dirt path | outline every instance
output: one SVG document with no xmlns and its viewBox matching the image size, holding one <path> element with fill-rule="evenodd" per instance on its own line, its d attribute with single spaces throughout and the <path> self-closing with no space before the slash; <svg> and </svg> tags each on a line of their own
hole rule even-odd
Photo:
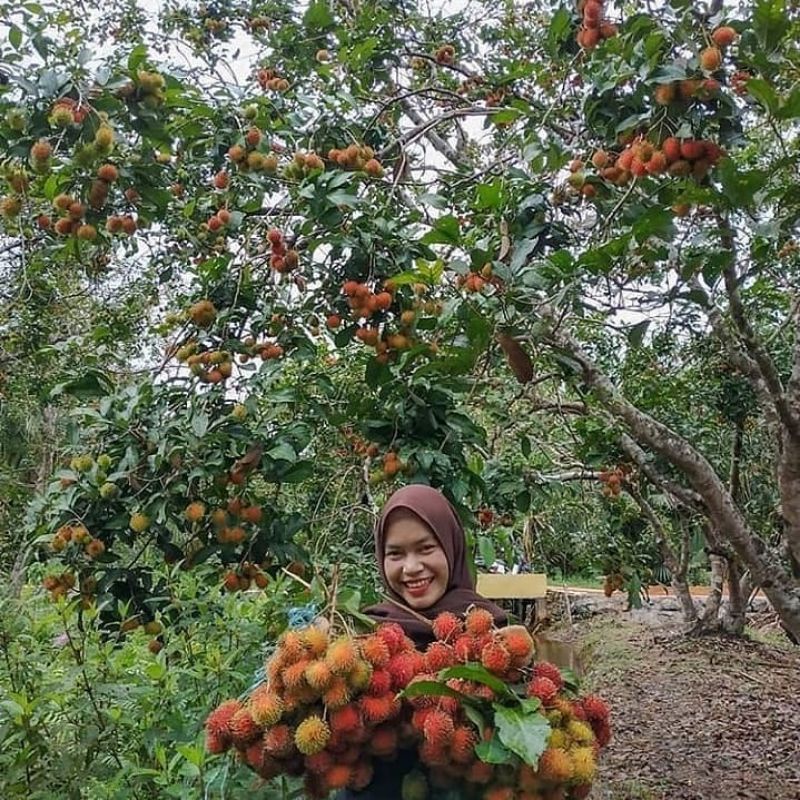
<svg viewBox="0 0 800 800">
<path fill-rule="evenodd" d="M 615 616 L 584 621 L 574 630 L 583 644 L 583 660 L 588 670 L 583 683 L 605 696 L 612 705 L 614 738 L 603 755 L 599 777 L 591 796 L 592 800 L 728 800 L 800 800 L 800 651 L 785 645 L 713 638 L 693 639 L 677 638 L 667 629 L 656 630 Z"/>
</svg>

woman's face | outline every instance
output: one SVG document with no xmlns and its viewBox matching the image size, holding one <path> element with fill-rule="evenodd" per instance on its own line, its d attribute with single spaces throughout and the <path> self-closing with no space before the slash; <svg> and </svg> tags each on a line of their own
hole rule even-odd
<svg viewBox="0 0 800 800">
<path fill-rule="evenodd" d="M 384 569 L 389 586 L 398 594 L 409 607 L 418 610 L 423 610 L 433 605 L 446 593 L 449 577 L 449 568 L 444 550 L 430 528 L 418 517 L 410 511 L 399 509 L 390 514 L 386 523 L 384 558 Z"/>
</svg>

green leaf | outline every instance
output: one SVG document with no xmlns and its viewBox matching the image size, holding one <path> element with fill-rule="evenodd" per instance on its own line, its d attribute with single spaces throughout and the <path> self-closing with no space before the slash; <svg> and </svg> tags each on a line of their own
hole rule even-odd
<svg viewBox="0 0 800 800">
<path fill-rule="evenodd" d="M 11 25 L 9 29 L 8 35 L 8 39 L 10 43 L 15 49 L 19 49 L 22 41 L 23 34 L 21 29 L 15 25 Z"/>
<path fill-rule="evenodd" d="M 490 567 L 496 561 L 496 553 L 494 545 L 491 539 L 486 536 L 480 536 L 478 539 L 478 548 L 481 559 L 486 567 Z"/>
<path fill-rule="evenodd" d="M 409 698 L 424 696 L 446 696 L 454 698 L 462 702 L 469 702 L 470 698 L 466 695 L 453 689 L 442 682 L 431 680 L 421 680 L 410 683 L 401 693 L 402 696 Z"/>
<path fill-rule="evenodd" d="M 476 206 L 478 209 L 499 208 L 502 204 L 503 200 L 502 195 L 503 182 L 499 177 L 490 183 L 477 185 L 477 190 Z"/>
<path fill-rule="evenodd" d="M 537 712 L 530 713 L 520 708 L 511 708 L 494 703 L 495 719 L 498 736 L 502 743 L 526 763 L 534 767 L 538 764 L 539 758 L 546 748 L 551 729 L 546 717 Z"/>
<path fill-rule="evenodd" d="M 780 103 L 779 98 L 772 85 L 763 79 L 757 78 L 753 78 L 747 81 L 747 90 L 770 114 L 775 115 L 778 111 Z"/>
<path fill-rule="evenodd" d="M 304 16 L 303 21 L 306 27 L 310 29 L 323 29 L 331 27 L 334 22 L 334 18 L 326 3 L 319 0 L 310 4 Z"/>
<path fill-rule="evenodd" d="M 208 430 L 209 424 L 209 416 L 204 412 L 200 411 L 195 413 L 192 417 L 191 424 L 192 431 L 197 438 L 202 438 Z"/>
<path fill-rule="evenodd" d="M 512 752 L 505 746 L 496 733 L 488 740 L 481 741 L 474 749 L 481 761 L 492 764 L 504 764 L 513 762 L 514 756 Z"/>
<path fill-rule="evenodd" d="M 645 320 L 640 322 L 628 329 L 627 336 L 628 342 L 631 347 L 636 348 L 641 347 L 644 336 L 650 324 L 651 320 Z"/>
<path fill-rule="evenodd" d="M 459 223 L 457 218 L 451 215 L 447 215 L 438 219 L 433 229 L 424 235 L 420 241 L 424 244 L 459 244 L 461 240 L 460 233 Z"/>
<path fill-rule="evenodd" d="M 488 686 L 499 695 L 516 700 L 518 699 L 514 693 L 502 680 L 491 673 L 481 665 L 477 664 L 467 664 L 451 667 L 446 669 L 441 672 L 439 677 L 443 680 L 448 680 L 452 678 L 461 678 L 481 683 Z"/>
<path fill-rule="evenodd" d="M 268 450 L 265 454 L 268 458 L 277 461 L 284 461 L 295 462 L 297 455 L 293 447 L 289 444 L 285 442 L 281 442 Z"/>
</svg>

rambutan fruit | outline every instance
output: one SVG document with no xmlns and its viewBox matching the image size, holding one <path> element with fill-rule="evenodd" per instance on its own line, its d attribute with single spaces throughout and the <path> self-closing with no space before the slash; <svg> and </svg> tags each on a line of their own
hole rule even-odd
<svg viewBox="0 0 800 800">
<path fill-rule="evenodd" d="M 323 703 L 330 709 L 335 709 L 343 707 L 350 701 L 351 694 L 346 680 L 339 676 L 333 676 L 327 688 L 322 695 Z"/>
<path fill-rule="evenodd" d="M 334 764 L 324 775 L 325 783 L 330 790 L 344 789 L 348 784 L 352 775 L 352 770 L 350 766 L 345 764 Z"/>
<path fill-rule="evenodd" d="M 375 633 L 386 643 L 391 655 L 398 653 L 404 649 L 406 637 L 402 627 L 396 623 L 387 623 L 379 626 Z"/>
<path fill-rule="evenodd" d="M 446 745 L 438 742 L 425 741 L 419 749 L 419 754 L 421 762 L 428 766 L 434 766 L 438 767 L 442 766 L 448 762 L 448 757 Z"/>
<path fill-rule="evenodd" d="M 358 706 L 352 704 L 348 704 L 338 709 L 332 710 L 329 715 L 329 723 L 332 733 L 339 733 L 347 735 L 356 731 L 362 726 L 362 718 Z"/>
<path fill-rule="evenodd" d="M 491 612 L 486 609 L 477 606 L 470 609 L 466 614 L 464 625 L 466 633 L 475 636 L 480 636 L 489 633 L 492 629 L 494 622 Z"/>
<path fill-rule="evenodd" d="M 481 663 L 487 670 L 497 675 L 503 675 L 508 669 L 511 662 L 511 657 L 509 652 L 504 645 L 499 642 L 494 641 L 484 646 L 481 652 Z"/>
<path fill-rule="evenodd" d="M 453 640 L 458 636 L 463 633 L 463 626 L 461 620 L 454 614 L 450 612 L 444 612 L 435 618 L 432 625 L 434 636 L 440 641 L 446 642 Z"/>
<path fill-rule="evenodd" d="M 466 662 L 472 659 L 473 655 L 475 638 L 467 634 L 465 634 L 458 637 L 453 644 L 456 660 L 462 663 Z"/>
<path fill-rule="evenodd" d="M 538 765 L 538 772 L 540 777 L 544 780 L 555 783 L 565 783 L 572 779 L 573 771 L 573 766 L 572 761 L 567 751 L 559 748 L 552 748 L 548 747 L 541 755 Z"/>
<path fill-rule="evenodd" d="M 284 685 L 288 690 L 293 691 L 307 685 L 305 677 L 305 671 L 311 662 L 307 659 L 303 659 L 289 664 L 284 668 L 282 675 Z"/>
<path fill-rule="evenodd" d="M 513 788 L 509 786 L 492 786 L 485 790 L 482 796 L 483 800 L 514 800 L 515 792 Z"/>
<path fill-rule="evenodd" d="M 341 637 L 329 645 L 325 658 L 326 663 L 334 675 L 342 676 L 348 674 L 354 667 L 358 659 L 358 652 L 354 643 L 351 639 L 345 637 Z"/>
<path fill-rule="evenodd" d="M 653 91 L 653 99 L 658 105 L 667 106 L 675 100 L 676 96 L 676 88 L 674 83 L 665 83 L 657 85 Z"/>
<path fill-rule="evenodd" d="M 301 636 L 302 643 L 305 647 L 311 656 L 316 658 L 322 655 L 326 651 L 328 644 L 328 636 L 326 632 L 320 628 L 315 626 L 310 626 L 302 631 Z"/>
<path fill-rule="evenodd" d="M 554 748 L 569 749 L 571 742 L 570 738 L 563 728 L 553 728 L 547 740 L 548 746 Z"/>
<path fill-rule="evenodd" d="M 426 717 L 424 723 L 423 732 L 425 740 L 432 743 L 443 747 L 449 744 L 455 729 L 453 717 L 437 709 L 433 709 Z"/>
<path fill-rule="evenodd" d="M 606 721 L 609 719 L 610 709 L 608 705 L 603 699 L 596 695 L 591 694 L 586 696 L 582 699 L 581 704 L 586 714 L 587 718 L 591 721 Z"/>
<path fill-rule="evenodd" d="M 284 758 L 290 756 L 295 750 L 294 735 L 292 730 L 287 724 L 279 724 L 267 729 L 264 733 L 263 738 L 264 748 L 265 752 L 274 757 L 279 758 Z"/>
<path fill-rule="evenodd" d="M 324 660 L 314 660 L 306 668 L 304 674 L 305 679 L 309 686 L 319 692 L 324 692 L 329 686 L 332 680 L 333 676 L 329 667 Z"/>
<path fill-rule="evenodd" d="M 673 177 L 687 177 L 691 172 L 691 165 L 686 159 L 679 159 L 669 165 L 668 173 Z"/>
<path fill-rule="evenodd" d="M 527 697 L 538 697 L 545 706 L 551 705 L 555 699 L 558 693 L 558 687 L 548 678 L 543 676 L 541 677 L 535 677 L 531 680 L 526 688 Z"/>
<path fill-rule="evenodd" d="M 591 783 L 594 779 L 596 771 L 596 759 L 594 754 L 593 747 L 574 747 L 569 753 L 572 763 L 572 779 L 582 784 Z"/>
<path fill-rule="evenodd" d="M 653 174 L 659 174 L 666 170 L 667 164 L 667 160 L 665 154 L 661 151 L 655 151 L 645 166 L 648 173 Z"/>
<path fill-rule="evenodd" d="M 275 725 L 280 719 L 283 712 L 283 703 L 279 695 L 275 693 L 266 685 L 262 684 L 251 695 L 249 706 L 250 713 L 257 724 L 263 727 Z"/>
<path fill-rule="evenodd" d="M 371 762 L 362 760 L 355 763 L 351 768 L 351 776 L 347 787 L 356 791 L 361 791 L 367 787 L 371 782 L 373 777 L 373 768 Z"/>
<path fill-rule="evenodd" d="M 242 709 L 242 704 L 237 700 L 227 700 L 220 705 L 206 718 L 205 727 L 207 733 L 225 742 L 229 741 L 231 737 L 230 726 L 231 721 L 236 713 Z"/>
<path fill-rule="evenodd" d="M 479 760 L 476 760 L 467 770 L 465 777 L 467 782 L 481 785 L 485 785 L 491 782 L 494 777 L 494 769 L 493 765 Z"/>
<path fill-rule="evenodd" d="M 391 755 L 398 749 L 398 732 L 396 726 L 389 724 L 377 726 L 371 733 L 368 744 L 369 752 L 374 755 L 383 757 Z"/>
<path fill-rule="evenodd" d="M 223 738 L 207 730 L 205 736 L 205 747 L 208 752 L 212 754 L 220 754 L 226 751 L 230 745 L 230 740 L 226 738 Z"/>
<path fill-rule="evenodd" d="M 417 651 L 403 652 L 397 654 L 392 657 L 387 665 L 387 670 L 392 678 L 392 685 L 397 691 L 405 688 L 413 678 L 417 674 L 425 669 L 425 657 Z"/>
<path fill-rule="evenodd" d="M 244 759 L 248 766 L 257 772 L 262 768 L 265 755 L 262 738 L 260 736 L 245 748 Z"/>
<path fill-rule="evenodd" d="M 535 650 L 534 642 L 532 637 L 528 631 L 522 626 L 512 626 L 498 631 L 498 637 L 510 654 L 513 667 L 518 667 L 527 666 L 533 657 Z"/>
<path fill-rule="evenodd" d="M 466 764 L 471 763 L 475 756 L 474 748 L 477 743 L 477 738 L 471 729 L 464 725 L 459 725 L 454 728 L 453 734 L 450 739 L 450 755 L 453 761 L 459 764 Z"/>
<path fill-rule="evenodd" d="M 568 722 L 565 730 L 568 736 L 576 743 L 582 745 L 590 745 L 594 742 L 595 736 L 589 724 L 577 719 Z"/>
<path fill-rule="evenodd" d="M 588 797 L 591 792 L 592 784 L 581 784 L 573 786 L 571 790 L 571 796 L 572 800 L 583 800 Z M 520 798 L 520 800 L 525 800 L 524 798 Z"/>
<path fill-rule="evenodd" d="M 361 692 L 369 686 L 373 670 L 372 666 L 368 662 L 359 660 L 348 675 L 346 680 L 349 687 L 356 692 Z"/>
<path fill-rule="evenodd" d="M 705 48 L 699 55 L 699 62 L 702 69 L 706 71 L 715 71 L 722 65 L 722 54 L 720 49 L 715 46 Z"/>
<path fill-rule="evenodd" d="M 551 680 L 559 691 L 563 690 L 564 682 L 563 677 L 558 667 L 550 662 L 544 661 L 537 661 L 533 667 L 533 677 L 545 677 Z"/>
<path fill-rule="evenodd" d="M 668 137 L 661 143 L 661 149 L 668 162 L 671 163 L 681 158 L 681 152 L 680 143 L 678 139 L 674 137 Z"/>
<path fill-rule="evenodd" d="M 610 742 L 612 734 L 611 732 L 611 728 L 607 721 L 598 721 L 592 724 L 592 727 L 596 737 L 596 742 L 599 747 L 605 747 Z"/>
<path fill-rule="evenodd" d="M 328 771 L 333 766 L 334 762 L 332 755 L 326 750 L 322 750 L 312 755 L 306 756 L 304 760 L 304 764 L 307 771 L 317 775 L 321 775 Z"/>
<path fill-rule="evenodd" d="M 374 669 L 371 676 L 369 683 L 366 688 L 366 693 L 373 696 L 379 696 L 387 694 L 391 691 L 392 683 L 392 678 L 389 672 L 383 669 Z"/>
<path fill-rule="evenodd" d="M 702 158 L 705 153 L 705 147 L 702 141 L 691 139 L 686 139 L 681 142 L 680 148 L 682 158 L 689 161 L 693 161 Z"/>
<path fill-rule="evenodd" d="M 520 765 L 517 781 L 519 788 L 527 792 L 536 792 L 540 787 L 540 783 L 537 771 L 530 765 L 524 763 Z"/>
<path fill-rule="evenodd" d="M 711 38 L 715 45 L 721 48 L 728 47 L 734 42 L 738 35 L 737 31 L 733 28 L 729 26 L 721 26 L 712 32 Z"/>
<path fill-rule="evenodd" d="M 261 736 L 261 728 L 254 720 L 249 710 L 245 708 L 240 708 L 233 716 L 230 721 L 229 726 L 230 736 L 233 743 L 238 747 L 244 747 L 257 737 Z"/>
<path fill-rule="evenodd" d="M 372 723 L 379 723 L 388 720 L 397 714 L 400 709 L 400 705 L 392 693 L 377 696 L 366 695 L 360 698 L 358 702 L 365 721 Z"/>
<path fill-rule="evenodd" d="M 391 656 L 390 649 L 385 639 L 378 635 L 372 635 L 361 641 L 361 651 L 362 657 L 375 667 L 383 667 L 388 663 Z"/>
<path fill-rule="evenodd" d="M 452 646 L 437 641 L 432 643 L 427 649 L 425 653 L 425 662 L 426 670 L 432 673 L 437 673 L 441 670 L 453 665 L 455 662 L 455 654 Z"/>
<path fill-rule="evenodd" d="M 316 715 L 311 715 L 302 721 L 298 726 L 295 732 L 294 739 L 295 744 L 298 750 L 305 755 L 312 755 L 319 752 L 324 749 L 330 738 L 330 729 L 325 721 L 320 717 Z"/>
</svg>

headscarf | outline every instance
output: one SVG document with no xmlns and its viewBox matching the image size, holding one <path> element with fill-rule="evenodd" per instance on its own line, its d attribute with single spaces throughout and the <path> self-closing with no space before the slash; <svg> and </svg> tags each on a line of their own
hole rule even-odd
<svg viewBox="0 0 800 800">
<path fill-rule="evenodd" d="M 376 558 L 386 592 L 394 602 L 386 602 L 366 608 L 365 613 L 382 622 L 394 622 L 400 624 L 408 635 L 420 646 L 434 640 L 430 621 L 445 610 L 461 616 L 472 604 L 489 610 L 493 615 L 496 626 L 506 625 L 507 615 L 500 607 L 478 594 L 468 565 L 464 530 L 453 507 L 441 493 L 431 487 L 417 484 L 404 487 L 395 492 L 386 503 L 377 521 L 374 532 Z M 444 551 L 449 569 L 449 576 L 445 594 L 432 606 L 423 610 L 411 610 L 400 595 L 392 589 L 387 579 L 384 563 L 387 523 L 390 513 L 400 508 L 413 512 L 431 530 Z"/>
</svg>

